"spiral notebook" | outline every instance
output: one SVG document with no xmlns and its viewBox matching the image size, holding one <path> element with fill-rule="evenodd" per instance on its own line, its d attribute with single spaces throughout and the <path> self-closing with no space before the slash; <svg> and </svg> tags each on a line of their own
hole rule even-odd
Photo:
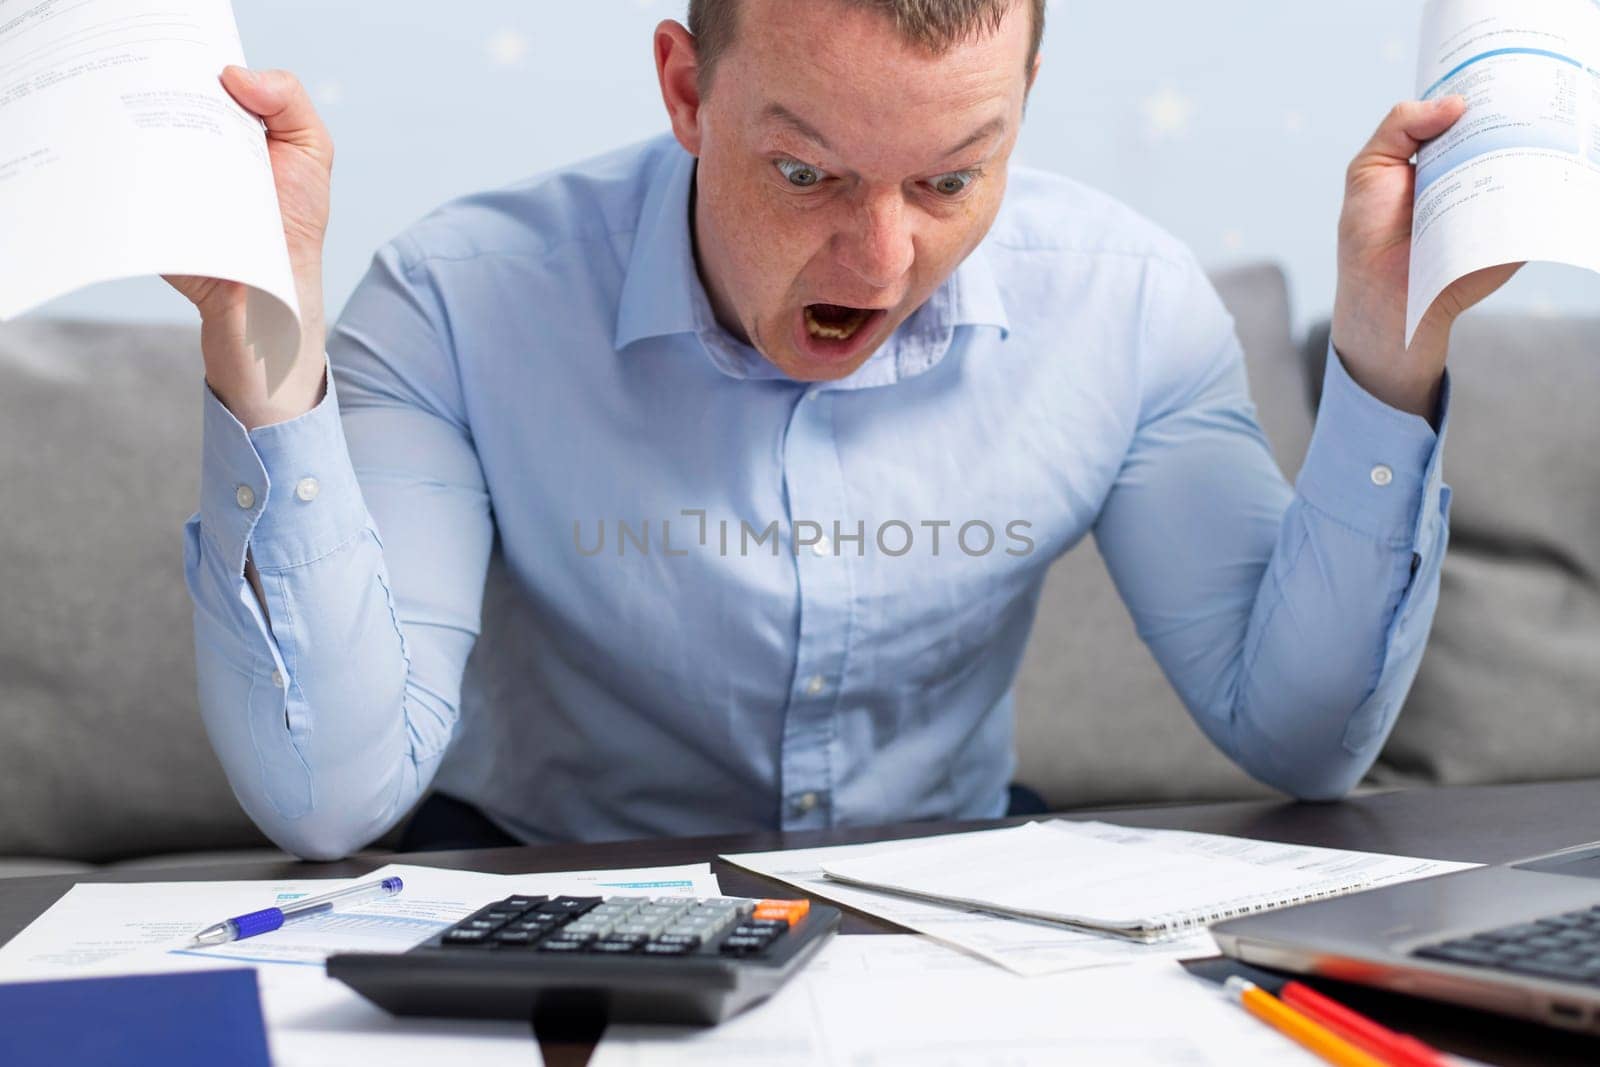
<svg viewBox="0 0 1600 1067">
<path fill-rule="evenodd" d="M 1101 823 L 1076 823 L 1058 820 L 1002 829 L 944 836 L 927 845 L 896 848 L 883 853 L 824 863 L 823 871 L 830 879 L 870 889 L 1148 942 L 1182 935 L 1215 921 L 1369 888 L 1403 878 L 1403 868 L 1415 863 L 1361 852 L 1344 853 L 1307 847 L 1304 865 L 1249 862 L 1250 842 L 1218 835 L 1125 829 Z"/>
</svg>

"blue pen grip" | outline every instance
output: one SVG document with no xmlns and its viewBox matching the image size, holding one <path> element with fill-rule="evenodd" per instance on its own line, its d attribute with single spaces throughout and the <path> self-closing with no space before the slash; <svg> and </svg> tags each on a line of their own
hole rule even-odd
<svg viewBox="0 0 1600 1067">
<path fill-rule="evenodd" d="M 241 915 L 231 920 L 235 927 L 237 938 L 242 939 L 279 929 L 284 924 L 284 913 L 278 908 L 274 907 Z"/>
</svg>

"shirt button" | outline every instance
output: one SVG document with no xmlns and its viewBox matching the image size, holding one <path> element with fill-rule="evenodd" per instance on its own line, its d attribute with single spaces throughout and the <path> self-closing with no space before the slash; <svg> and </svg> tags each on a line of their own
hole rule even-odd
<svg viewBox="0 0 1600 1067">
<path fill-rule="evenodd" d="M 818 556 L 824 556 L 829 554 L 832 548 L 831 541 L 828 537 L 824 535 L 816 542 L 812 546 L 813 553 Z"/>
<path fill-rule="evenodd" d="M 1386 487 L 1392 483 L 1394 475 L 1392 470 L 1389 466 L 1380 464 L 1371 469 L 1370 478 L 1374 485 L 1380 487 Z"/>
<path fill-rule="evenodd" d="M 815 696 L 823 692 L 826 685 L 826 680 L 821 674 L 811 676 L 806 682 L 805 690 L 808 695 Z"/>
<path fill-rule="evenodd" d="M 242 484 L 236 487 L 235 499 L 239 508 L 247 510 L 253 507 L 255 502 L 255 494 L 253 490 L 250 486 Z"/>
<path fill-rule="evenodd" d="M 285 682 L 281 671 L 274 669 L 271 674 L 271 681 L 274 687 L 280 689 L 284 688 Z"/>
<path fill-rule="evenodd" d="M 807 814 L 816 808 L 820 800 L 816 793 L 808 791 L 794 798 L 791 805 L 794 812 L 798 814 Z"/>
<path fill-rule="evenodd" d="M 320 485 L 315 477 L 305 477 L 298 482 L 295 490 L 297 498 L 303 502 L 310 502 L 315 500 L 320 491 Z"/>
</svg>

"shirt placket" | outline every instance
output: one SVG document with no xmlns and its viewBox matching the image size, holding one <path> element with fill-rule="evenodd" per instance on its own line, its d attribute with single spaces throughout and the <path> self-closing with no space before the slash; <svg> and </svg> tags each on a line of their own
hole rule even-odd
<svg viewBox="0 0 1600 1067">
<path fill-rule="evenodd" d="M 843 698 L 842 685 L 851 638 L 853 569 L 859 562 L 856 524 L 848 518 L 840 464 L 834 438 L 833 413 L 838 397 L 833 391 L 813 387 L 794 405 L 785 439 L 784 456 L 789 538 L 787 546 L 795 563 L 799 609 L 799 628 L 782 737 L 780 784 L 780 824 L 785 831 L 831 826 L 839 814 L 834 807 L 836 717 Z"/>
</svg>

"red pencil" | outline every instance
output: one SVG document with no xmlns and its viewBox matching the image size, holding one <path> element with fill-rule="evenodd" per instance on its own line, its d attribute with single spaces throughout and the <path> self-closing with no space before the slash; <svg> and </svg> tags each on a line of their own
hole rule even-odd
<svg viewBox="0 0 1600 1067">
<path fill-rule="evenodd" d="M 1282 974 L 1268 971 L 1225 956 L 1183 961 L 1184 968 L 1199 977 L 1220 984 L 1232 977 L 1244 979 L 1275 995 L 1284 1003 L 1369 1056 L 1380 1060 L 1390 1067 L 1451 1067 L 1452 1061 L 1419 1039 L 1394 1032 L 1304 984 Z"/>
<path fill-rule="evenodd" d="M 1279 998 L 1357 1046 L 1396 1067 L 1448 1067 L 1448 1061 L 1439 1053 L 1418 1039 L 1394 1032 L 1297 981 L 1289 980 L 1278 991 Z"/>
</svg>

